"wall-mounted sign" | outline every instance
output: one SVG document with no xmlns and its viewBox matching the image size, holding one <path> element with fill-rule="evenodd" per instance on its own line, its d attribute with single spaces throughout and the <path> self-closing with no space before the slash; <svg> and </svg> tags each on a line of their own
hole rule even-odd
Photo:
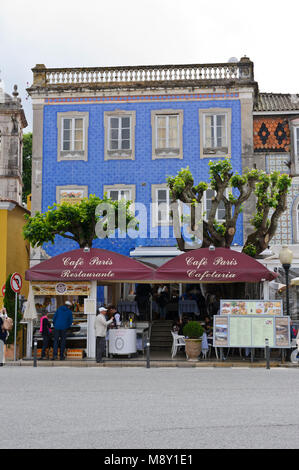
<svg viewBox="0 0 299 470">
<path fill-rule="evenodd" d="M 263 301 L 265 300 L 220 300 L 220 315 L 274 315 L 281 316 L 283 315 L 282 306 L 282 300 Z"/>
<path fill-rule="evenodd" d="M 78 189 L 61 189 L 59 195 L 59 203 L 66 202 L 71 204 L 75 204 L 82 201 L 82 200 L 85 196 L 85 194 L 84 190 Z"/>
<path fill-rule="evenodd" d="M 249 315 L 245 316 L 234 315 L 220 316 L 218 315 L 214 317 L 213 343 L 215 347 L 221 347 L 264 348 L 266 339 L 268 339 L 270 348 L 290 348 L 290 317 L 283 317 L 264 315 Z"/>
<path fill-rule="evenodd" d="M 80 295 L 89 296 L 90 290 L 90 282 L 83 283 L 85 282 L 74 283 L 70 282 L 61 283 L 63 282 L 39 282 L 37 283 L 33 282 L 32 287 L 33 295 L 38 296 L 42 296 L 49 295 L 47 296 L 64 295 Z"/>
</svg>

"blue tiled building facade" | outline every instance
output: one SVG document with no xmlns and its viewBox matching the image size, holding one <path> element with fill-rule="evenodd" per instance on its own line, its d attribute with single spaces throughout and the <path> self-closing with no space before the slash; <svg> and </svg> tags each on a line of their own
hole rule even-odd
<svg viewBox="0 0 299 470">
<path fill-rule="evenodd" d="M 93 83 L 85 82 L 84 87 L 74 83 L 57 84 L 40 65 L 34 69 L 34 82 L 30 90 L 33 102 L 36 143 L 33 152 L 33 213 L 37 210 L 46 211 L 54 202 L 58 202 L 72 193 L 75 198 L 94 194 L 102 198 L 105 191 L 112 198 L 124 196 L 147 207 L 147 231 L 143 231 L 134 239 L 129 237 L 101 239 L 94 240 L 93 246 L 107 249 L 127 255 L 138 246 L 175 247 L 177 243 L 165 213 L 158 216 L 150 213 L 150 203 L 168 202 L 166 178 L 189 166 L 196 184 L 201 181 L 209 181 L 209 161 L 230 156 L 234 171 L 241 173 L 244 166 L 244 119 L 250 122 L 254 88 L 251 72 L 248 76 L 240 63 L 227 65 L 236 72 L 237 79 L 205 80 L 203 86 L 200 80 L 191 79 L 185 76 L 184 80 L 147 82 L 137 83 L 136 77 L 130 85 L 112 82 L 95 88 Z M 55 244 L 45 244 L 43 248 L 49 256 L 53 256 L 77 247 L 76 243 L 56 236 Z M 234 243 L 243 245 L 243 220 L 239 217 Z M 204 210 L 209 206 L 206 200 Z"/>
</svg>

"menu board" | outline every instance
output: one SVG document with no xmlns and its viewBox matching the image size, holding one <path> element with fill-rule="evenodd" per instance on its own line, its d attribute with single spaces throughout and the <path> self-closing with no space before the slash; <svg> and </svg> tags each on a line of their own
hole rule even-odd
<svg viewBox="0 0 299 470">
<path fill-rule="evenodd" d="M 274 318 L 255 318 L 250 319 L 252 320 L 252 347 L 260 347 L 265 344 L 267 338 L 269 342 L 269 347 L 274 347 L 275 343 L 274 342 Z"/>
<path fill-rule="evenodd" d="M 227 347 L 228 345 L 228 317 L 215 316 L 214 319 L 214 345 L 220 347 Z"/>
<path fill-rule="evenodd" d="M 283 314 L 282 309 L 282 300 L 263 301 L 265 300 L 221 300 L 220 305 L 220 315 L 273 315 L 280 316 Z"/>
<path fill-rule="evenodd" d="M 250 347 L 251 343 L 251 318 L 245 317 L 231 317 L 229 322 L 230 326 L 230 343 L 229 341 L 231 347 L 237 347 L 244 344 L 244 347 Z"/>
<path fill-rule="evenodd" d="M 276 345 L 279 347 L 287 347 L 289 343 L 290 339 L 290 332 L 289 321 L 288 323 L 289 318 L 287 317 L 283 317 L 281 318 L 277 318 L 276 320 L 275 329 L 275 333 Z"/>
<path fill-rule="evenodd" d="M 264 348 L 267 339 L 270 348 L 286 348 L 290 347 L 290 318 L 286 317 L 253 315 L 244 316 L 232 315 L 222 316 L 216 315 L 214 318 L 214 332 L 213 345 L 216 347 L 235 347 Z"/>
</svg>

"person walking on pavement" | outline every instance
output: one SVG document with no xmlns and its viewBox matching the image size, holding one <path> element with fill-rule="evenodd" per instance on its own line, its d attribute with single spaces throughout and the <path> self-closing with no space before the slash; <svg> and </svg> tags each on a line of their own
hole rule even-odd
<svg viewBox="0 0 299 470">
<path fill-rule="evenodd" d="M 7 338 L 9 334 L 7 330 L 3 329 L 3 321 L 6 317 L 7 318 L 6 310 L 4 309 L 0 311 L 0 366 L 3 366 L 5 362 L 5 346 Z"/>
<path fill-rule="evenodd" d="M 72 325 L 73 321 L 73 317 L 72 312 L 69 307 L 72 306 L 71 301 L 66 301 L 64 305 L 59 307 L 53 317 L 54 335 L 53 360 L 56 360 L 57 358 L 59 339 L 61 340 L 60 349 L 60 360 L 64 360 L 64 353 L 66 342 L 66 336 L 68 328 Z"/>
<path fill-rule="evenodd" d="M 103 355 L 105 350 L 106 340 L 107 326 L 113 322 L 115 316 L 112 316 L 107 322 L 106 318 L 107 310 L 105 307 L 100 307 L 97 315 L 95 319 L 94 325 L 96 340 L 96 363 L 103 363 Z"/>
<path fill-rule="evenodd" d="M 46 349 L 50 347 L 51 337 L 51 333 L 50 322 L 46 314 L 42 318 L 41 316 L 40 325 L 40 332 L 42 335 L 43 340 L 43 344 L 41 356 L 40 360 L 41 360 L 45 359 Z"/>
</svg>

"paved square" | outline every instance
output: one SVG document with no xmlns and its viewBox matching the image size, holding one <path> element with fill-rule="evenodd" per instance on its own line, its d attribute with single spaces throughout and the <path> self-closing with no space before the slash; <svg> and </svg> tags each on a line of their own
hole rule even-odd
<svg viewBox="0 0 299 470">
<path fill-rule="evenodd" d="M 299 448 L 299 373 L 297 369 L 276 368 L 269 371 L 263 369 L 179 368 L 159 369 L 127 368 L 9 367 L 0 368 L 0 414 L 5 417 L 0 430 L 0 448 L 101 448 L 105 449 L 162 448 L 170 449 L 215 448 Z"/>
</svg>

